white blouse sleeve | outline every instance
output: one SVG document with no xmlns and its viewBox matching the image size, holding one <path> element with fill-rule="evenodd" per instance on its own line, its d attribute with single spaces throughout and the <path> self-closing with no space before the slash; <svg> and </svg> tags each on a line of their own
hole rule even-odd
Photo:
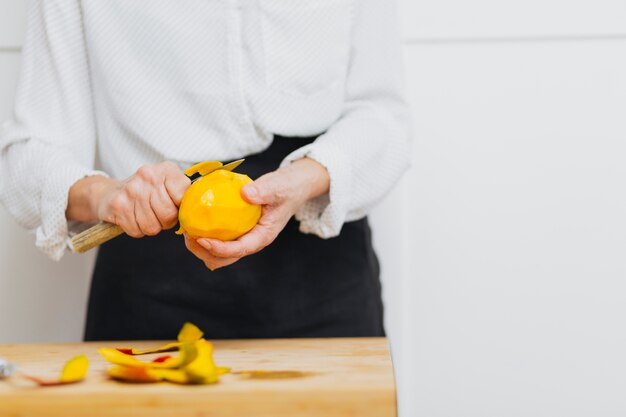
<svg viewBox="0 0 626 417">
<path fill-rule="evenodd" d="M 36 230 L 36 245 L 51 258 L 57 260 L 63 255 L 68 241 L 68 223 L 65 217 L 69 188 L 78 180 L 86 176 L 103 173 L 93 170 L 96 140 L 92 99 L 79 0 L 36 0 L 31 2 L 26 39 L 22 55 L 22 69 L 17 91 L 13 118 L 3 124 L 0 133 L 0 200 L 20 224 L 27 228 Z"/>
<path fill-rule="evenodd" d="M 400 41 L 397 31 L 396 2 L 392 0 L 361 0 L 355 2 L 355 13 L 349 70 L 347 82 L 345 107 L 341 118 L 324 134 L 308 145 L 291 154 L 283 161 L 283 165 L 306 156 L 319 162 L 328 170 L 331 181 L 329 193 L 306 203 L 296 214 L 302 232 L 315 234 L 323 238 L 329 238 L 338 235 L 344 222 L 362 218 L 392 187 L 409 165 L 409 151 L 410 119 L 404 97 L 403 73 Z"/>
</svg>

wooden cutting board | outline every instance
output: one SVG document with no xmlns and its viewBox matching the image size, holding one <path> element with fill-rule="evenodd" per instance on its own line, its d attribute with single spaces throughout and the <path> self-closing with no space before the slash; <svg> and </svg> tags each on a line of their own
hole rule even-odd
<svg viewBox="0 0 626 417">
<path fill-rule="evenodd" d="M 337 417 L 341 416 L 384 417 L 396 415 L 396 395 L 393 371 L 387 340 L 383 338 L 345 338 L 339 339 L 310 339 L 215 341 L 215 360 L 218 365 L 230 367 L 235 373 L 223 376 L 217 385 L 183 386 L 168 383 L 148 384 L 129 384 L 110 380 L 105 373 L 107 363 L 97 354 L 96 347 L 122 347 L 129 346 L 144 348 L 158 346 L 162 342 L 103 342 L 97 343 L 0 345 L 0 356 L 16 363 L 23 372 L 40 376 L 57 377 L 65 361 L 79 354 L 86 354 L 90 360 L 90 371 L 86 380 L 77 384 L 55 387 L 34 387 L 17 376 L 0 382 L 0 416 L 76 416 L 80 415 L 107 416 L 157 416 L 180 417 L 187 416 L 262 417 Z M 255 370 L 289 371 L 270 375 L 275 378 L 255 378 L 235 372 Z"/>
</svg>

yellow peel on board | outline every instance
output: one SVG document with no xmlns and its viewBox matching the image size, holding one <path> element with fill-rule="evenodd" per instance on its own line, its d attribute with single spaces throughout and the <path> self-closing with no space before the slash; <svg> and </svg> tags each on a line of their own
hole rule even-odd
<svg viewBox="0 0 626 417">
<path fill-rule="evenodd" d="M 121 352 L 115 348 L 99 348 L 98 351 L 107 361 L 115 365 L 130 367 L 166 368 L 172 369 L 181 367 L 192 361 L 196 358 L 197 352 L 196 348 L 191 344 L 183 344 L 180 349 L 180 354 L 175 357 L 168 358 L 161 362 L 147 362 L 141 361 L 130 355 Z"/>
<path fill-rule="evenodd" d="M 209 384 L 216 383 L 221 375 L 230 372 L 229 368 L 216 366 L 213 357 L 213 345 L 209 342 L 202 338 L 203 332 L 192 323 L 185 323 L 178 334 L 178 342 L 165 345 L 160 348 L 142 351 L 131 348 L 98 348 L 99 353 L 109 362 L 115 365 L 107 370 L 108 375 L 115 379 L 130 382 L 149 383 L 167 381 L 182 384 Z M 162 352 L 165 347 L 173 347 L 181 352 L 176 357 L 164 356 L 155 359 L 151 362 L 142 361 L 131 355 L 138 354 Z"/>
<path fill-rule="evenodd" d="M 140 355 L 165 352 L 178 351 L 183 342 L 193 342 L 202 338 L 203 332 L 198 327 L 191 323 L 185 322 L 178 335 L 178 342 L 169 343 L 159 347 L 150 349 L 141 350 L 133 348 L 116 348 L 121 352 L 128 355 Z"/>
<path fill-rule="evenodd" d="M 30 375 L 24 374 L 19 374 L 24 378 L 29 380 L 43 387 L 48 386 L 58 386 L 76 383 L 81 381 L 87 376 L 89 365 L 89 361 L 85 355 L 80 355 L 73 358 L 65 364 L 60 376 L 58 380 L 53 380 L 45 379 Z"/>
<path fill-rule="evenodd" d="M 185 322 L 178 335 L 178 341 L 182 343 L 185 342 L 189 343 L 190 342 L 194 342 L 201 339 L 204 334 L 198 327 L 193 324 L 189 322 Z"/>
<path fill-rule="evenodd" d="M 89 361 L 85 355 L 79 355 L 67 362 L 64 367 L 61 374 L 60 381 L 64 383 L 68 383 L 77 382 L 83 380 L 86 376 L 88 371 L 89 365 Z"/>
</svg>

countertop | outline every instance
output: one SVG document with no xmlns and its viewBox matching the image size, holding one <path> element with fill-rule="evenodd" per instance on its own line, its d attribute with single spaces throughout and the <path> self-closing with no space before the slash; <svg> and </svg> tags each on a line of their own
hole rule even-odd
<svg viewBox="0 0 626 417">
<path fill-rule="evenodd" d="M 388 344 L 386 338 L 331 338 L 327 339 L 289 339 L 213 341 L 215 346 L 214 357 L 218 365 L 232 368 L 233 373 L 222 376 L 218 385 L 185 386 L 168 383 L 144 384 L 121 383 L 110 379 L 104 370 L 109 366 L 95 350 L 99 347 L 128 347 L 147 348 L 161 345 L 163 341 L 141 342 L 113 342 L 54 344 L 24 344 L 0 345 L 0 356 L 16 363 L 21 371 L 32 375 L 53 377 L 58 374 L 64 363 L 75 355 L 84 354 L 90 359 L 90 370 L 86 380 L 76 384 L 54 387 L 36 387 L 16 375 L 0 383 L 0 416 L 75 416 L 79 415 L 110 416 L 217 416 L 238 417 L 242 416 L 293 417 L 309 416 L 332 417 L 346 416 L 383 417 L 396 415 L 396 393 L 393 370 Z M 286 372 L 263 374 L 253 377 L 238 372 L 260 370 Z"/>
</svg>

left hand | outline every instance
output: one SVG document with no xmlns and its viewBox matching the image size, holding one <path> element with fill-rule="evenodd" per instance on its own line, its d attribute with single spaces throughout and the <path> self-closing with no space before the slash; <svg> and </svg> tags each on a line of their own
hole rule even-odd
<svg viewBox="0 0 626 417">
<path fill-rule="evenodd" d="M 327 171 L 322 165 L 311 159 L 303 158 L 273 172 L 264 175 L 254 182 L 243 187 L 241 196 L 250 203 L 262 205 L 262 215 L 257 225 L 247 233 L 234 241 L 221 241 L 216 239 L 202 238 L 195 240 L 185 235 L 185 243 L 187 248 L 206 264 L 207 268 L 214 270 L 232 264 L 242 258 L 260 251 L 274 241 L 290 219 L 305 202 L 328 192 L 330 184 L 330 179 Z"/>
</svg>

